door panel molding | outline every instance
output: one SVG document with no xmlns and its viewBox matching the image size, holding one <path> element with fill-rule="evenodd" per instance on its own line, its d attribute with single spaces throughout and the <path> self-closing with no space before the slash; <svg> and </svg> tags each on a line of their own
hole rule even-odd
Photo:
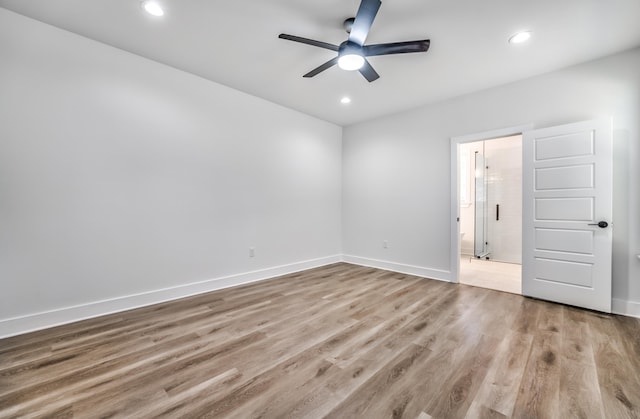
<svg viewBox="0 0 640 419">
<path fill-rule="evenodd" d="M 611 313 L 612 203 L 612 119 L 599 119 L 523 132 L 523 295 Z M 596 225 L 600 221 L 608 221 L 609 227 L 601 228 Z"/>
</svg>

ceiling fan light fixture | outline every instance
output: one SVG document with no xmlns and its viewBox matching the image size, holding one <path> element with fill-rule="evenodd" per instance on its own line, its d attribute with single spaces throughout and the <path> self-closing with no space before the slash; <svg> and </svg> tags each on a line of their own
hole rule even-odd
<svg viewBox="0 0 640 419">
<path fill-rule="evenodd" d="M 281 33 L 278 38 L 301 43 L 337 52 L 336 56 L 303 75 L 304 78 L 311 78 L 338 64 L 341 69 L 349 71 L 358 70 L 363 77 L 369 82 L 377 80 L 380 76 L 365 57 L 408 53 L 425 52 L 429 49 L 430 40 L 426 39 L 420 40 L 368 45 L 364 45 L 374 20 L 382 4 L 381 0 L 361 0 L 356 16 L 345 21 L 344 26 L 349 34 L 348 39 L 338 45 L 312 39 Z"/>
<path fill-rule="evenodd" d="M 358 54 L 351 53 L 345 54 L 340 56 L 338 60 L 338 66 L 342 69 L 347 71 L 351 71 L 358 70 L 363 67 L 365 60 L 363 56 Z"/>
<path fill-rule="evenodd" d="M 164 11 L 162 7 L 155 1 L 151 0 L 147 0 L 142 2 L 142 6 L 145 11 L 151 15 L 159 17 L 164 15 Z"/>
<path fill-rule="evenodd" d="M 509 38 L 508 42 L 512 44 L 517 44 L 522 43 L 528 41 L 531 37 L 532 33 L 529 31 L 523 31 L 517 33 L 513 35 Z"/>
</svg>

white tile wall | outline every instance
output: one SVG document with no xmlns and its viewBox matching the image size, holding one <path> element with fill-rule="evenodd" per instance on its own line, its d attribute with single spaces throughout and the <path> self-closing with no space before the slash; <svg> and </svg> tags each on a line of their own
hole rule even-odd
<svg viewBox="0 0 640 419">
<path fill-rule="evenodd" d="M 495 260 L 514 263 L 521 263 L 522 173 L 522 144 L 521 135 L 484 141 L 484 153 L 489 167 L 487 175 L 488 181 L 488 207 L 489 211 L 488 238 L 491 253 L 490 257 Z M 473 255 L 474 231 L 474 216 L 475 204 L 460 207 L 460 230 L 463 234 L 461 240 L 461 254 Z M 471 198 L 475 197 L 474 182 L 474 163 L 473 156 L 475 151 L 483 153 L 483 141 L 479 141 L 460 145 L 468 150 L 469 159 L 459 163 L 468 165 Z M 500 204 L 500 219 L 496 222 L 496 204 Z"/>
<path fill-rule="evenodd" d="M 488 167 L 488 204 L 489 213 L 488 236 L 492 260 L 516 263 L 521 263 L 522 246 L 522 139 L 519 135 L 510 137 L 485 141 L 485 151 Z M 496 204 L 500 206 L 500 218 L 496 221 Z"/>
</svg>

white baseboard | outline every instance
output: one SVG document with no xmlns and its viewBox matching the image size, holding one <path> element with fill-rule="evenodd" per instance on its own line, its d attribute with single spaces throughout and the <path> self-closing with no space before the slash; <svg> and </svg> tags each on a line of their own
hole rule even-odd
<svg viewBox="0 0 640 419">
<path fill-rule="evenodd" d="M 258 281 L 343 261 L 340 254 L 326 257 L 279 266 L 193 283 L 110 299 L 12 318 L 0 320 L 0 338 L 4 338 L 105 315 L 178 299 L 225 288 Z"/>
<path fill-rule="evenodd" d="M 349 255 L 343 255 L 341 259 L 345 262 L 363 266 L 371 267 L 407 274 L 433 279 L 439 280 L 447 282 L 451 282 L 451 272 L 443 270 L 422 267 L 398 263 Z"/>
<path fill-rule="evenodd" d="M 615 314 L 625 315 L 626 316 L 640 318 L 640 302 L 636 302 L 614 298 L 612 301 L 612 312 Z"/>
<path fill-rule="evenodd" d="M 361 257 L 349 255 L 334 255 L 326 257 L 279 266 L 188 284 L 79 305 L 7 319 L 0 320 L 0 339 L 83 320 L 169 301 L 230 287 L 268 279 L 275 277 L 331 264 L 343 261 L 348 263 L 449 282 L 451 282 L 451 272 L 447 271 Z M 612 299 L 612 313 L 640 318 L 640 302 L 636 302 L 619 299 Z"/>
</svg>

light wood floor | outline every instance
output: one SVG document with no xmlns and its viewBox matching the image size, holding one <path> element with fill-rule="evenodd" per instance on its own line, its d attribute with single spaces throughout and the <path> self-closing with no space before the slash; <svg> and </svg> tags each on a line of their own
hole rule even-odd
<svg viewBox="0 0 640 419">
<path fill-rule="evenodd" d="M 517 294 L 522 294 L 522 270 L 520 264 L 507 263 L 490 260 L 478 259 L 472 256 L 461 256 L 460 263 L 459 281 L 464 284 Z"/>
<path fill-rule="evenodd" d="M 486 289 L 451 284 L 346 264 L 338 264 L 271 280 L 73 324 L 0 341 L 0 417 L 109 417 L 322 418 L 555 418 L 640 418 L 640 320 L 617 316 L 605 315 Z"/>
</svg>

